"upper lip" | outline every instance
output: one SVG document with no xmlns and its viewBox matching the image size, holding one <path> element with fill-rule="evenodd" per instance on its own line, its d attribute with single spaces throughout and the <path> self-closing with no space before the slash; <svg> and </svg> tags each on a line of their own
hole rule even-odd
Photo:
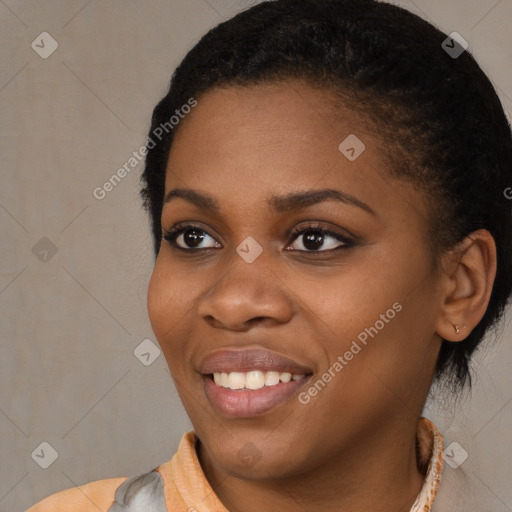
<svg viewBox="0 0 512 512">
<path fill-rule="evenodd" d="M 225 348 L 213 351 L 206 355 L 202 360 L 198 369 L 200 373 L 206 375 L 215 373 L 230 372 L 236 371 L 241 372 L 247 372 L 252 370 L 269 371 L 290 372 L 288 373 L 299 375 L 312 373 L 311 369 L 274 351 L 262 348 L 229 349 Z"/>
</svg>

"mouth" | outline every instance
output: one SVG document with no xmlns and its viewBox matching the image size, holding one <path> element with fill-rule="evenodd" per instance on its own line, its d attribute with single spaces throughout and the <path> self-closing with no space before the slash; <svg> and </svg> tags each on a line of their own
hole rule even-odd
<svg viewBox="0 0 512 512">
<path fill-rule="evenodd" d="M 202 375 L 206 395 L 211 405 L 220 415 L 230 418 L 249 418 L 267 413 L 291 400 L 310 379 L 313 373 L 312 369 L 276 352 L 259 347 L 243 349 L 224 349 L 215 351 L 207 355 L 200 364 L 199 371 Z"/>
<path fill-rule="evenodd" d="M 207 396 L 214 409 L 223 416 L 229 418 L 248 418 L 263 415 L 284 404 L 297 395 L 310 379 L 313 374 L 297 374 L 293 375 L 288 372 L 281 372 L 255 370 L 247 372 L 223 372 L 217 375 L 213 374 L 203 375 L 205 390 Z M 217 377 L 218 383 L 214 382 Z"/>
</svg>

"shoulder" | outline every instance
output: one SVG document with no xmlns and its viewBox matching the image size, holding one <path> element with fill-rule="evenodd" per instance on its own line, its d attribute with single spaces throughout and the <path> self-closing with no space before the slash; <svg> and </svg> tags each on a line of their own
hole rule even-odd
<svg viewBox="0 0 512 512">
<path fill-rule="evenodd" d="M 119 486 L 127 480 L 127 476 L 118 478 L 112 478 L 94 481 L 83 485 L 63 490 L 50 495 L 29 508 L 26 512 L 67 512 L 71 510 L 78 512 L 107 512 L 113 503 L 116 491 Z"/>
<path fill-rule="evenodd" d="M 95 481 L 85 485 L 67 489 L 49 496 L 30 508 L 25 512 L 68 512 L 72 510 L 76 512 L 133 512 L 137 511 L 152 512 L 166 512 L 163 478 L 157 470 L 153 470 L 130 477 L 114 478 Z"/>
<path fill-rule="evenodd" d="M 178 450 L 171 459 L 149 471 L 137 474 L 135 476 L 104 479 L 67 489 L 50 495 L 29 508 L 24 512 L 123 512 L 167 512 L 166 503 L 170 506 L 170 510 L 186 510 L 187 508 L 175 479 L 179 479 L 183 488 L 188 493 L 191 483 L 190 469 L 195 477 L 194 482 L 200 484 L 205 481 L 195 454 L 195 435 L 193 430 L 183 435 Z M 202 483 L 203 487 L 208 484 Z"/>
</svg>

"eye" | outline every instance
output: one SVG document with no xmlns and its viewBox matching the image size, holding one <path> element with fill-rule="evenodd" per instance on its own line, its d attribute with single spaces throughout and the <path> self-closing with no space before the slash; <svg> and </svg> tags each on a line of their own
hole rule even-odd
<svg viewBox="0 0 512 512">
<path fill-rule="evenodd" d="M 174 247 L 187 251 L 197 249 L 209 249 L 219 247 L 223 247 L 202 228 L 199 225 L 187 224 L 185 225 L 177 225 L 164 232 L 163 238 Z M 209 238 L 214 241 L 214 245 L 200 246 Z"/>
<path fill-rule="evenodd" d="M 294 229 L 291 235 L 293 241 L 299 240 L 302 242 L 294 250 L 305 252 L 323 252 L 352 247 L 355 243 L 347 237 L 318 225 L 311 225 L 304 227 Z M 174 247 L 186 251 L 200 250 L 205 249 L 220 248 L 223 246 L 219 243 L 200 226 L 193 224 L 178 224 L 165 231 L 162 238 L 168 242 Z M 205 242 L 208 242 L 208 239 L 211 239 L 210 245 L 201 245 Z"/>
<path fill-rule="evenodd" d="M 325 252 L 330 250 L 334 250 L 352 247 L 355 243 L 344 235 L 334 232 L 318 225 L 313 225 L 295 229 L 292 234 L 294 240 L 300 240 L 299 246 L 296 250 L 307 252 Z"/>
</svg>

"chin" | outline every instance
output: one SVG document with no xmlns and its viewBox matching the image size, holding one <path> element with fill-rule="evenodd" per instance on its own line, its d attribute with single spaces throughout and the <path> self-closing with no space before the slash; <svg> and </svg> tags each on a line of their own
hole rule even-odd
<svg viewBox="0 0 512 512">
<path fill-rule="evenodd" d="M 282 453 L 277 453 L 273 450 L 269 449 L 259 453 L 260 459 L 254 459 L 246 455 L 241 461 L 239 456 L 234 457 L 220 456 L 220 461 L 219 465 L 223 471 L 239 479 L 257 481 L 265 481 L 290 477 L 294 476 L 301 472 L 293 465 L 288 457 L 283 457 Z"/>
<path fill-rule="evenodd" d="M 269 480 L 294 476 L 304 472 L 304 465 L 299 462 L 307 459 L 307 454 L 301 454 L 291 447 L 305 446 L 299 437 L 295 439 L 285 438 L 281 435 L 276 438 L 272 438 L 272 431 L 269 431 L 269 438 L 261 428 L 256 431 L 242 433 L 239 429 L 228 431 L 220 430 L 218 438 L 210 429 L 206 431 L 210 434 L 205 437 L 198 435 L 203 442 L 204 449 L 207 450 L 209 458 L 226 473 L 244 480 Z"/>
</svg>

